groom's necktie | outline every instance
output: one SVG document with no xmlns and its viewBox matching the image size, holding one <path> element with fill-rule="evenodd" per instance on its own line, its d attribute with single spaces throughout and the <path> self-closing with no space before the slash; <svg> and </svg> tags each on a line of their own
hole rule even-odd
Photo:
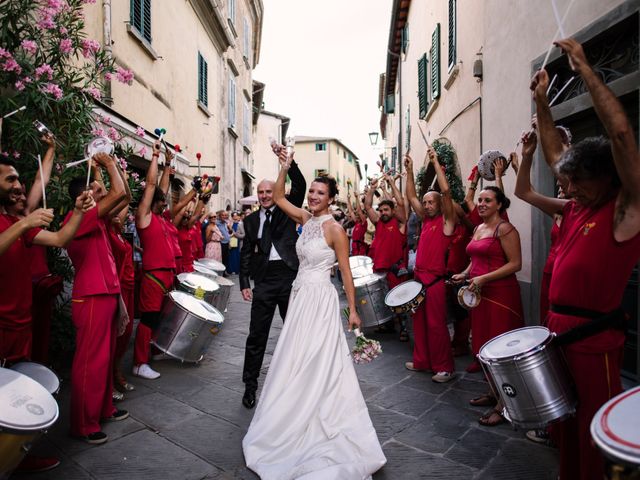
<svg viewBox="0 0 640 480">
<path fill-rule="evenodd" d="M 272 214 L 271 210 L 267 209 L 265 212 L 265 221 L 263 225 L 262 234 L 260 242 L 263 252 L 268 256 L 270 253 L 272 244 L 271 239 L 271 227 L 270 218 Z"/>
</svg>

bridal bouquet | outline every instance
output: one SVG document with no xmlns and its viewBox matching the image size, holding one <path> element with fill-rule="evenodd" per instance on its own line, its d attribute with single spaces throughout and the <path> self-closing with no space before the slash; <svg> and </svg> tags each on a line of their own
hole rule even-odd
<svg viewBox="0 0 640 480">
<path fill-rule="evenodd" d="M 356 342 L 354 347 L 352 350 L 353 361 L 357 364 L 367 364 L 379 356 L 382 352 L 381 344 L 376 340 L 367 339 L 360 331 L 357 327 L 354 331 L 356 338 Z"/>
</svg>

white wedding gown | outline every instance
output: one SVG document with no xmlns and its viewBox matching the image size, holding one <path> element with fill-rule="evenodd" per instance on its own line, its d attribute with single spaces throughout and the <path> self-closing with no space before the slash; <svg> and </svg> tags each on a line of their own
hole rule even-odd
<svg viewBox="0 0 640 480">
<path fill-rule="evenodd" d="M 332 216 L 312 217 L 306 222 L 296 245 L 296 251 L 300 261 L 299 271 L 293 285 L 286 317 L 268 372 L 254 416 L 243 442 L 243 449 L 247 466 L 265 480 L 313 479 L 328 480 L 370 479 L 372 474 L 382 467 L 386 462 L 359 386 L 344 333 L 337 291 L 330 280 L 330 271 L 336 260 L 335 252 L 326 244 L 322 224 Z"/>
</svg>

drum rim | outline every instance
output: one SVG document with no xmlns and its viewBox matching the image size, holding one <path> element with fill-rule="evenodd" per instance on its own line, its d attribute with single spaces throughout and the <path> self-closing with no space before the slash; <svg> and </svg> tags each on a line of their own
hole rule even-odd
<svg viewBox="0 0 640 480">
<path fill-rule="evenodd" d="M 385 296 L 384 303 L 390 308 L 397 308 L 409 305 L 413 302 L 422 294 L 426 291 L 425 285 L 418 281 L 414 280 L 408 280 L 397 285 L 387 292 Z M 388 299 L 392 292 L 398 289 L 404 285 L 410 283 L 415 283 L 420 285 L 420 289 L 414 297 L 410 300 L 406 302 L 399 304 L 392 305 L 388 303 Z"/>
<path fill-rule="evenodd" d="M 53 377 L 56 381 L 56 388 L 51 392 L 47 386 L 40 384 L 52 395 L 56 395 L 59 391 L 61 387 L 62 382 L 59 376 L 51 369 L 45 365 L 39 362 L 29 361 L 19 361 L 21 362 L 14 363 L 9 369 L 28 376 L 37 382 L 40 383 L 39 381 L 19 370 L 15 370 L 14 366 L 15 367 L 22 364 L 23 365 L 29 364 L 32 365 L 36 365 L 42 368 L 51 373 Z"/>
<path fill-rule="evenodd" d="M 167 293 L 171 298 L 174 304 L 183 311 L 198 318 L 199 319 L 208 323 L 219 325 L 224 324 L 224 315 L 217 308 L 203 300 L 196 297 L 186 292 L 178 290 L 173 290 Z M 187 295 L 201 302 L 205 306 L 213 309 L 219 314 L 221 319 L 219 322 L 209 319 L 203 317 L 189 310 L 181 304 L 174 299 L 172 295 L 174 293 L 178 293 L 182 294 Z"/>
<path fill-rule="evenodd" d="M 481 346 L 478 352 L 478 358 L 485 363 L 494 363 L 506 360 L 522 359 L 531 355 L 540 350 L 542 346 L 546 347 L 550 343 L 554 336 L 547 327 L 539 326 L 526 326 L 503 333 L 491 339 Z M 548 334 L 547 338 L 542 342 L 535 346 L 523 352 L 513 355 L 497 357 L 487 357 L 482 355 L 482 352 L 488 344 L 504 336 L 511 334 L 516 331 L 525 330 L 529 330 L 532 329 L 542 329 L 547 330 Z"/>
<path fill-rule="evenodd" d="M 365 276 L 359 277 L 356 280 L 354 277 L 354 287 L 356 288 L 373 285 L 386 277 L 386 273 L 375 272 L 373 272 Z M 362 281 L 360 280 L 368 278 L 371 277 L 371 281 L 366 283 L 360 283 L 357 285 L 355 285 L 355 280 Z"/>
<path fill-rule="evenodd" d="M 35 380 L 27 375 L 9 368 L 0 368 L 1 370 L 5 370 L 11 372 L 11 375 L 18 375 L 14 378 L 26 377 L 27 381 L 32 382 L 36 385 L 36 390 L 39 388 L 50 397 L 53 402 L 52 416 L 49 420 L 38 425 L 26 427 L 9 423 L 0 416 L 0 433 L 5 432 L 22 435 L 31 434 L 44 431 L 51 427 L 58 420 L 60 412 L 58 403 L 50 392 L 45 387 Z"/>
<path fill-rule="evenodd" d="M 458 298 L 458 302 L 463 308 L 468 309 L 472 309 L 478 306 L 481 302 L 482 298 L 479 293 L 471 290 L 466 284 L 458 289 L 457 298 Z M 473 305 L 467 305 L 464 301 L 464 291 L 468 291 L 475 295 L 477 302 Z"/>
<path fill-rule="evenodd" d="M 193 271 L 195 272 L 183 272 L 177 275 L 178 281 L 180 284 L 192 289 L 193 289 L 195 292 L 196 288 L 201 288 L 207 293 L 213 293 L 219 290 L 221 286 L 218 283 L 217 279 L 215 280 L 199 272 Z M 191 285 L 185 284 L 185 282 L 180 279 L 180 276 L 185 276 L 188 275 L 194 275 L 202 277 L 208 281 L 213 282 L 216 287 L 212 290 L 208 290 L 198 286 L 197 285 L 194 289 Z"/>
<path fill-rule="evenodd" d="M 592 420 L 590 426 L 591 435 L 594 441 L 603 453 L 608 457 L 613 460 L 636 468 L 640 466 L 640 444 L 636 447 L 630 447 L 624 448 L 602 427 L 602 423 L 606 415 L 619 403 L 631 396 L 640 396 L 640 385 L 616 395 L 608 401 L 597 411 Z"/>
</svg>

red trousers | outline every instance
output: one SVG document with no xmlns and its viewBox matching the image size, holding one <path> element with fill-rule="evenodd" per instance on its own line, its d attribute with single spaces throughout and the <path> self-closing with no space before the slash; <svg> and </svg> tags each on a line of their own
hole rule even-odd
<svg viewBox="0 0 640 480">
<path fill-rule="evenodd" d="M 121 284 L 121 294 L 129 316 L 129 322 L 127 325 L 124 333 L 116 338 L 116 345 L 114 357 L 114 370 L 120 362 L 125 354 L 133 331 L 134 311 L 134 286 L 126 287 Z"/>
<path fill-rule="evenodd" d="M 9 364 L 14 363 L 21 360 L 30 359 L 32 342 L 32 335 L 31 324 L 19 330 L 11 330 L 0 327 L 0 364 L 5 361 Z"/>
<path fill-rule="evenodd" d="M 155 270 L 150 272 L 163 284 L 164 288 L 159 285 L 158 282 L 150 278 L 143 272 L 141 281 L 140 292 L 140 312 L 160 312 L 165 294 L 165 290 L 171 290 L 174 278 L 174 272 L 171 270 Z M 149 362 L 151 351 L 151 343 L 152 332 L 150 328 L 139 322 L 137 329 L 134 348 L 134 365 L 138 365 Z"/>
<path fill-rule="evenodd" d="M 62 277 L 55 275 L 48 275 L 33 283 L 32 322 L 32 328 L 33 332 L 31 357 L 34 361 L 46 364 L 48 363 L 50 343 L 51 320 L 55 298 L 59 295 L 63 287 Z"/>
<path fill-rule="evenodd" d="M 578 400 L 577 415 L 553 427 L 553 437 L 558 443 L 560 450 L 560 480 L 600 480 L 604 478 L 604 458 L 599 450 L 594 446 L 590 433 L 590 423 L 598 409 L 607 401 L 622 391 L 620 375 L 622 358 L 622 348 L 605 353 L 588 353 L 577 351 L 570 346 L 564 351 L 577 388 Z"/>
<path fill-rule="evenodd" d="M 76 350 L 73 361 L 71 376 L 71 435 L 84 436 L 101 430 L 100 419 L 111 416 L 116 411 L 112 402 L 112 366 L 117 330 L 116 314 L 118 306 L 118 295 L 97 295 L 72 299 L 72 318 L 76 331 Z"/>
<path fill-rule="evenodd" d="M 549 301 L 549 288 L 551 280 L 551 273 L 547 273 L 543 272 L 542 276 L 540 294 L 540 302 L 539 300 L 540 310 L 539 314 L 540 320 L 540 326 L 547 326 L 547 316 L 549 309 L 550 302 Z"/>
<path fill-rule="evenodd" d="M 413 356 L 414 367 L 421 370 L 432 370 L 436 372 L 451 372 L 455 371 L 451 347 L 450 337 L 446 321 L 447 317 L 446 292 L 444 280 L 440 280 L 427 289 L 425 299 L 413 316 L 414 345 Z M 416 276 L 418 280 L 426 284 L 432 281 L 433 277 L 420 278 Z"/>
</svg>

